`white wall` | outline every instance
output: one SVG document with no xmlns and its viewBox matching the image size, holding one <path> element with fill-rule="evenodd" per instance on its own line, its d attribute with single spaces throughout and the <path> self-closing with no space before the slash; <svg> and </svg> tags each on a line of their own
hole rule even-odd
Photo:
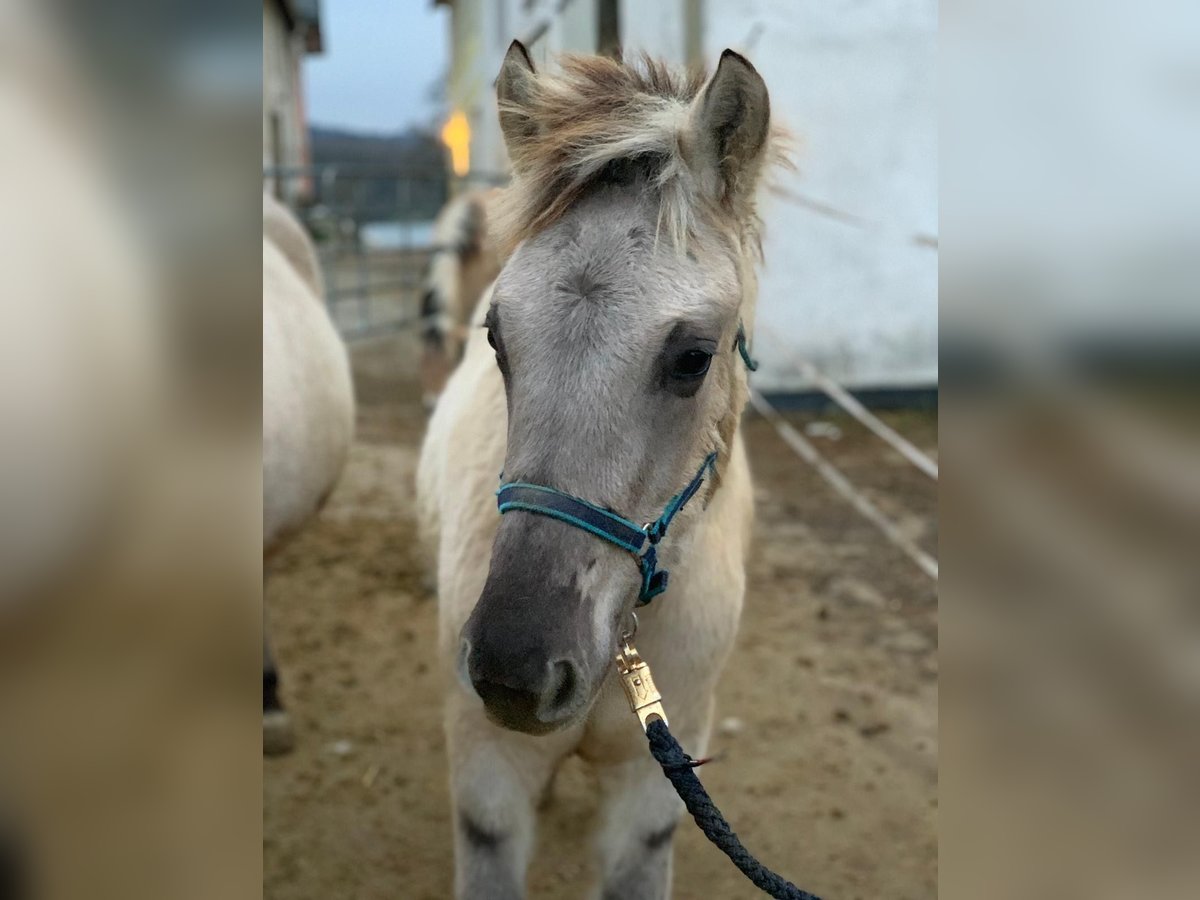
<svg viewBox="0 0 1200 900">
<path fill-rule="evenodd" d="M 798 136 L 797 169 L 780 180 L 783 189 L 871 220 L 872 227 L 855 227 L 821 216 L 784 197 L 770 197 L 766 209 L 766 264 L 762 278 L 755 351 L 763 364 L 757 379 L 764 388 L 796 388 L 804 385 L 787 363 L 790 353 L 800 353 L 837 378 L 853 386 L 933 386 L 937 379 L 937 249 L 913 244 L 914 235 L 938 236 L 937 167 L 936 0 L 706 0 L 703 40 L 710 66 L 726 46 L 745 52 L 764 77 L 771 92 L 773 116 Z"/>
<path fill-rule="evenodd" d="M 685 63 L 686 54 L 685 49 L 684 0 L 656 0 L 649 2 L 642 0 L 621 0 L 619 11 L 621 42 L 626 58 L 632 58 L 631 54 L 644 51 L 657 58 L 679 65 Z"/>
</svg>

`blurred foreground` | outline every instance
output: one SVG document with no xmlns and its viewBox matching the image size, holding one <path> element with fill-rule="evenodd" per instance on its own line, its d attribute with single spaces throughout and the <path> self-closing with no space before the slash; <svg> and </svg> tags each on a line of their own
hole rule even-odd
<svg viewBox="0 0 1200 900">
<path fill-rule="evenodd" d="M 1200 8 L 1188 3 L 1020 2 L 949 10 L 943 18 L 944 107 L 942 205 L 942 446 L 948 479 L 942 494 L 946 587 L 942 596 L 942 889 L 952 897 L 1196 897 L 1200 881 L 1200 567 L 1196 554 L 1200 523 L 1200 45 Z"/>
<path fill-rule="evenodd" d="M 0 861 L 0 877 L 22 878 L 32 896 L 110 898 L 253 896 L 259 892 L 260 787 L 258 690 L 261 492 L 259 454 L 260 306 L 257 40 L 254 9 L 240 23 L 217 20 L 218 5 L 198 15 L 191 4 L 29 4 L 0 1 L 0 384 L 0 775 Z M 0 896 L 23 896 L 17 884 L 0 884 Z"/>
</svg>

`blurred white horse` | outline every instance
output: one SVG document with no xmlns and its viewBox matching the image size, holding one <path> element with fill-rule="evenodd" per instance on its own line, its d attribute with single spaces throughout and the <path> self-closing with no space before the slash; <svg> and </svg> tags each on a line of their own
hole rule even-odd
<svg viewBox="0 0 1200 900">
<path fill-rule="evenodd" d="M 355 408 L 351 375 L 346 349 L 325 308 L 320 271 L 313 246 L 298 221 L 273 197 L 263 194 L 263 543 L 264 557 L 270 556 L 315 514 L 329 496 L 344 467 L 353 435 Z M 292 745 L 290 721 L 278 698 L 278 676 L 267 646 L 264 617 L 264 751 L 284 752 Z"/>
<path fill-rule="evenodd" d="M 491 234 L 489 208 L 500 192 L 494 189 L 466 191 L 450 200 L 443 208 L 435 220 L 431 261 L 421 305 L 423 343 L 421 378 L 425 402 L 430 407 L 441 392 L 449 375 L 461 359 L 471 315 L 483 293 L 500 271 L 500 257 Z"/>
</svg>

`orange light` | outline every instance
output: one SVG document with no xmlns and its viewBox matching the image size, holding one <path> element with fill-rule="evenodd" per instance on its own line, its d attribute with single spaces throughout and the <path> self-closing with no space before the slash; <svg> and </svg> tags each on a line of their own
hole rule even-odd
<svg viewBox="0 0 1200 900">
<path fill-rule="evenodd" d="M 468 173 L 470 162 L 470 128 L 466 115 L 460 111 L 456 111 L 451 116 L 442 129 L 441 136 L 444 143 L 450 151 L 453 171 L 456 176 L 463 176 Z"/>
</svg>

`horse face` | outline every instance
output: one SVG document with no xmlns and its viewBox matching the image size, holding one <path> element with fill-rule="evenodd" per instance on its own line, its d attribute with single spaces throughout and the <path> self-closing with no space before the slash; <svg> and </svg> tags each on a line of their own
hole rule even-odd
<svg viewBox="0 0 1200 900">
<path fill-rule="evenodd" d="M 733 247 L 717 234 L 695 236 L 686 255 L 656 238 L 657 210 L 652 187 L 635 173 L 604 182 L 555 225 L 522 244 L 498 279 L 487 324 L 506 387 L 509 426 L 504 479 L 550 486 L 641 522 L 655 520 L 671 497 L 691 479 L 707 453 L 728 450 L 746 391 L 734 345 L 741 292 Z M 462 633 L 460 673 L 483 701 L 494 722 L 529 734 L 551 731 L 582 719 L 611 667 L 616 643 L 641 586 L 638 566 L 630 554 L 585 531 L 551 518 L 516 510 L 501 519 L 484 590 Z M 667 568 L 687 542 L 708 495 L 706 490 L 672 523 L 670 536 L 660 547 L 660 559 Z M 668 591 L 657 603 L 686 603 Z"/>
</svg>

